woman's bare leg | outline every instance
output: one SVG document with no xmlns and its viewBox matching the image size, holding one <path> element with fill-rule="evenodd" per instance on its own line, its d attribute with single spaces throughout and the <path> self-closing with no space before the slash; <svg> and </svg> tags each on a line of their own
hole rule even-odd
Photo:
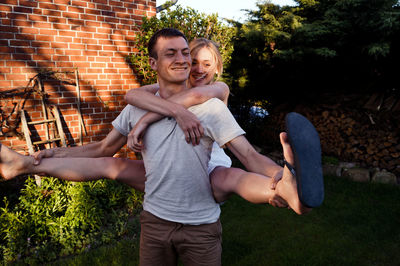
<svg viewBox="0 0 400 266">
<path fill-rule="evenodd" d="M 251 172 L 247 172 L 238 168 L 228 168 L 220 166 L 216 168 L 211 172 L 210 177 L 214 197 L 218 203 L 227 200 L 231 194 L 235 193 L 250 202 L 255 204 L 268 203 L 274 197 L 275 191 L 270 188 L 272 183 L 272 178 Z"/>
<path fill-rule="evenodd" d="M 297 187 L 297 183 L 295 178 L 286 167 L 284 168 L 283 177 L 277 184 L 275 190 L 271 188 L 272 178 L 251 172 L 247 172 L 241 169 L 233 168 L 217 167 L 210 175 L 213 193 L 217 202 L 221 202 L 225 200 L 234 192 L 251 203 L 271 203 L 272 200 L 283 199 L 288 205 L 292 209 L 299 214 L 303 214 L 309 212 L 310 208 L 305 208 L 301 203 L 298 197 Z M 290 163 L 294 165 L 294 157 L 287 139 L 286 133 L 282 133 L 280 137 L 285 159 Z M 284 207 L 283 203 L 280 207 Z"/>
<path fill-rule="evenodd" d="M 139 161 L 119 158 L 106 157 L 102 158 L 44 158 L 39 165 L 33 165 L 33 157 L 21 155 L 5 146 L 1 144 L 0 149 L 0 172 L 4 179 L 11 179 L 18 175 L 25 174 L 35 174 L 44 173 L 65 180 L 79 182 L 97 180 L 103 178 L 115 180 L 119 181 L 141 191 L 144 191 L 145 173 L 143 161 Z"/>
</svg>

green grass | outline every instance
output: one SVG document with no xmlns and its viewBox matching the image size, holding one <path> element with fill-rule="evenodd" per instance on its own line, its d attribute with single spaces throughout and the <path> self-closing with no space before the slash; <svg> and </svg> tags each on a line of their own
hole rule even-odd
<svg viewBox="0 0 400 266">
<path fill-rule="evenodd" d="M 400 265 L 400 190 L 398 186 L 358 183 L 338 178 L 326 177 L 326 195 L 324 203 L 321 207 L 304 216 L 298 216 L 289 210 L 273 208 L 265 205 L 256 205 L 248 203 L 240 198 L 235 196 L 223 205 L 221 219 L 223 226 L 223 265 L 227 266 L 236 265 L 341 265 Z M 57 261 L 54 265 L 138 265 L 138 237 L 122 240 L 114 245 L 100 248 L 75 257 Z"/>
</svg>

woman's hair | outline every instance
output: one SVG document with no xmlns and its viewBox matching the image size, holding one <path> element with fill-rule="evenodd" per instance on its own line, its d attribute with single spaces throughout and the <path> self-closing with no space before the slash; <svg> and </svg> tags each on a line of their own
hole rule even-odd
<svg viewBox="0 0 400 266">
<path fill-rule="evenodd" d="M 198 38 L 193 40 L 189 43 L 189 47 L 192 55 L 198 52 L 201 48 L 205 47 L 209 49 L 213 56 L 216 68 L 217 80 L 222 75 L 223 69 L 223 62 L 222 57 L 219 51 L 218 46 L 216 43 L 210 40 L 203 38 Z"/>
</svg>

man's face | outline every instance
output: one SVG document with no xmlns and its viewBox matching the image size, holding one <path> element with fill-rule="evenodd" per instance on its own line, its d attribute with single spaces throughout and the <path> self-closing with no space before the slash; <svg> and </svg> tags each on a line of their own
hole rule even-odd
<svg viewBox="0 0 400 266">
<path fill-rule="evenodd" d="M 158 76 L 159 80 L 165 81 L 170 83 L 181 84 L 187 80 L 190 72 L 191 65 L 191 61 L 190 52 L 187 42 L 182 37 L 178 37 L 166 38 L 162 37 L 157 40 L 155 47 L 158 57 L 158 59 L 150 58 L 150 64 L 153 70 L 157 71 Z"/>
</svg>

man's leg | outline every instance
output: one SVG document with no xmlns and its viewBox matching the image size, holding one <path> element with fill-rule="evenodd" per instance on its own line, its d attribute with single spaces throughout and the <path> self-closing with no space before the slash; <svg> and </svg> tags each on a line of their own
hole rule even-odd
<svg viewBox="0 0 400 266">
<path fill-rule="evenodd" d="M 175 232 L 179 225 L 178 223 L 170 222 L 159 218 L 146 211 L 142 211 L 140 215 L 141 228 L 140 241 L 140 266 L 152 266 L 156 265 L 171 266 L 177 266 L 177 253 L 172 242 L 172 236 L 177 232 Z"/>
<path fill-rule="evenodd" d="M 22 174 L 37 174 L 44 173 L 64 180 L 80 182 L 97 180 L 103 178 L 115 180 L 125 183 L 136 189 L 144 191 L 145 173 L 143 161 L 139 161 L 119 158 L 106 157 L 102 158 L 44 158 L 39 165 L 33 165 L 33 157 L 22 155 L 1 144 L 0 149 L 0 172 L 4 179 L 8 180 Z"/>
<path fill-rule="evenodd" d="M 182 261 L 185 266 L 221 266 L 222 242 L 222 227 L 219 220 L 216 222 L 211 224 L 193 225 L 181 225 L 181 228 L 177 232 L 176 237 L 174 242 L 179 255 Z"/>
</svg>

